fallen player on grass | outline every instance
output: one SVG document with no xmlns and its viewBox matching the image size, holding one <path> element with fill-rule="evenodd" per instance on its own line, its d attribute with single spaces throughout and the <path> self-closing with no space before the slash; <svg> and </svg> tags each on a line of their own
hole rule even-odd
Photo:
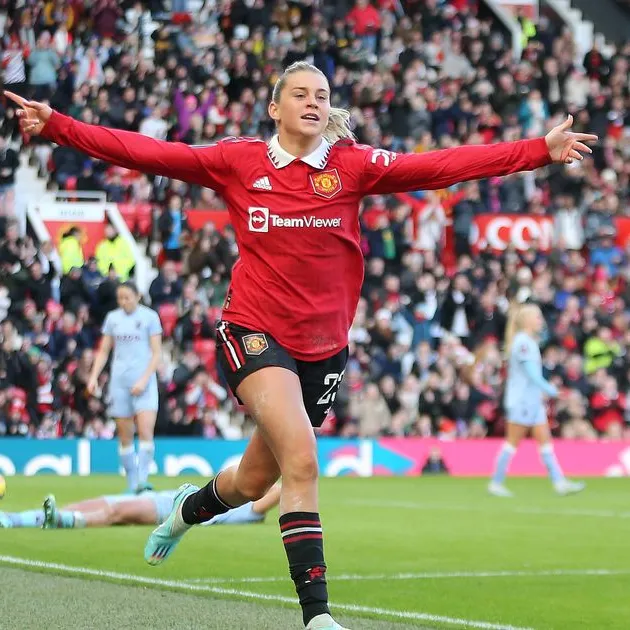
<svg viewBox="0 0 630 630">
<path fill-rule="evenodd" d="M 173 500 L 178 490 L 144 492 L 140 495 L 123 494 L 102 496 L 58 508 L 54 495 L 47 496 L 41 509 L 14 513 L 0 512 L 0 528 L 42 528 L 47 529 L 97 527 L 106 527 L 122 525 L 159 525 L 166 519 L 173 507 Z M 263 521 L 266 514 L 279 503 L 280 487 L 277 483 L 259 500 L 247 503 L 237 508 L 216 516 L 203 525 L 258 523 Z"/>
</svg>

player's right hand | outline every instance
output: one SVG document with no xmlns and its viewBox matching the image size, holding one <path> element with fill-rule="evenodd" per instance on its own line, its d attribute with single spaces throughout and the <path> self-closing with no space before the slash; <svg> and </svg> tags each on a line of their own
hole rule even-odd
<svg viewBox="0 0 630 630">
<path fill-rule="evenodd" d="M 36 101 L 28 101 L 20 96 L 9 91 L 4 91 L 5 96 L 22 108 L 16 112 L 20 120 L 20 127 L 23 132 L 30 135 L 39 135 L 52 115 L 53 110 L 49 105 Z"/>
</svg>

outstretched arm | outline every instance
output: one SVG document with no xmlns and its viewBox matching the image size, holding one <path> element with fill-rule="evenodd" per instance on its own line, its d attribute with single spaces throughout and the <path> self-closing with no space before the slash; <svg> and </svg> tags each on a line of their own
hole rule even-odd
<svg viewBox="0 0 630 630">
<path fill-rule="evenodd" d="M 93 157 L 127 168 L 181 180 L 211 188 L 220 192 L 225 185 L 229 169 L 220 144 L 207 147 L 195 148 L 182 143 L 164 142 L 136 133 L 112 129 L 80 122 L 54 111 L 47 105 L 33 101 L 27 101 L 12 93 L 4 93 L 23 108 L 18 113 L 21 120 L 21 127 L 26 133 L 42 136 L 58 144 L 73 147 Z"/>
<path fill-rule="evenodd" d="M 554 162 L 567 163 L 582 159 L 582 152 L 590 153 L 591 149 L 584 143 L 597 141 L 597 135 L 574 133 L 568 131 L 573 121 L 570 115 L 565 122 L 554 129 L 544 138 L 491 145 L 473 145 L 419 154 L 398 154 L 378 149 L 367 151 L 364 160 L 362 190 L 364 195 L 446 188 L 460 182 L 532 170 Z"/>
</svg>

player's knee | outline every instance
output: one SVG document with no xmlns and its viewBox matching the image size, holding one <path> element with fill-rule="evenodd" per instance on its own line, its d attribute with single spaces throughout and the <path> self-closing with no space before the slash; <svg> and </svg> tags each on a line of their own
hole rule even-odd
<svg viewBox="0 0 630 630">
<path fill-rule="evenodd" d="M 108 525 L 113 526 L 123 524 L 124 521 L 122 511 L 119 505 L 114 504 L 107 509 L 106 516 L 106 520 Z"/>
<path fill-rule="evenodd" d="M 283 480 L 289 480 L 295 483 L 303 483 L 316 482 L 319 475 L 319 469 L 316 451 L 311 449 L 304 451 L 296 451 L 283 463 L 281 472 Z"/>
</svg>

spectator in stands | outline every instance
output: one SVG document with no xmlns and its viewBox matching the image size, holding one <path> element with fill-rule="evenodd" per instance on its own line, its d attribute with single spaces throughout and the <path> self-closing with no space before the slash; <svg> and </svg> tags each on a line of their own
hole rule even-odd
<svg viewBox="0 0 630 630">
<path fill-rule="evenodd" d="M 152 187 L 145 173 L 133 181 L 131 188 L 131 201 L 138 203 L 147 202 L 150 200 L 152 193 Z"/>
<path fill-rule="evenodd" d="M 549 117 L 549 113 L 547 103 L 543 100 L 539 90 L 532 90 L 528 95 L 526 100 L 522 102 L 519 112 L 519 120 L 522 126 L 524 133 L 529 137 L 536 137 L 543 133 L 546 126 L 546 122 Z"/>
<path fill-rule="evenodd" d="M 20 350 L 21 343 L 13 325 L 5 326 L 6 323 L 11 323 L 6 320 L 2 325 L 3 330 L 2 343 L 0 350 L 0 388 L 4 389 L 18 384 L 23 392 L 28 392 L 24 397 L 30 401 L 28 412 L 32 412 L 33 419 L 35 419 L 36 383 L 35 371 L 26 354 Z M 19 419 L 26 407 L 21 406 Z M 18 418 L 17 414 L 11 421 L 16 422 Z"/>
<path fill-rule="evenodd" d="M 161 235 L 164 254 L 167 259 L 173 261 L 180 262 L 182 258 L 182 251 L 184 232 L 187 231 L 187 224 L 184 211 L 183 212 L 182 198 L 178 195 L 173 195 L 168 202 L 168 206 L 162 213 L 158 222 L 158 229 Z"/>
<path fill-rule="evenodd" d="M 186 261 L 188 272 L 204 278 L 209 278 L 212 274 L 214 270 L 224 274 L 232 265 L 232 260 L 221 260 L 221 254 L 227 254 L 221 246 L 221 237 L 214 231 L 212 235 L 202 232 L 197 235 L 195 239 L 195 243 L 190 252 Z"/>
<path fill-rule="evenodd" d="M 593 427 L 587 419 L 587 411 L 584 397 L 579 391 L 569 390 L 566 397 L 558 399 L 557 418 L 560 425 L 560 433 L 563 438 L 568 439 L 575 439 L 592 440 L 597 439 L 597 434 Z"/>
<path fill-rule="evenodd" d="M 38 254 L 38 259 L 42 267 L 42 273 L 47 277 L 51 279 L 51 287 L 53 299 L 58 302 L 60 301 L 59 289 L 62 272 L 62 263 L 58 252 L 54 249 L 51 241 L 45 241 L 40 244 L 40 248 Z"/>
<path fill-rule="evenodd" d="M 625 413 L 627 409 L 627 403 L 625 395 L 619 392 L 617 382 L 615 378 L 611 376 L 606 376 L 604 380 L 602 390 L 594 394 L 591 399 L 591 406 L 593 410 L 593 425 L 597 431 L 609 438 L 616 439 L 621 439 L 623 435 L 623 428 L 625 425 Z"/>
<path fill-rule="evenodd" d="M 178 312 L 181 315 L 188 313 L 197 301 L 203 309 L 207 309 L 209 305 L 208 294 L 200 284 L 199 279 L 195 274 L 189 276 L 183 284 L 182 293 L 177 302 Z"/>
<path fill-rule="evenodd" d="M 378 37 L 381 27 L 381 18 L 377 9 L 366 0 L 357 0 L 354 7 L 347 15 L 346 20 L 348 24 L 360 41 L 363 48 L 370 53 L 373 54 L 377 52 Z"/>
<path fill-rule="evenodd" d="M 34 98 L 38 100 L 45 100 L 50 98 L 57 83 L 57 72 L 61 62 L 59 56 L 52 46 L 51 36 L 49 31 L 44 31 L 38 38 L 36 47 L 30 54 L 28 58 L 28 64 L 30 68 L 30 74 L 29 83 L 34 89 Z"/>
<path fill-rule="evenodd" d="M 453 210 L 454 218 L 453 227 L 455 239 L 455 252 L 457 256 L 470 255 L 470 237 L 473 224 L 475 217 L 483 212 L 484 208 L 480 198 L 479 186 L 477 182 L 470 182 L 465 187 L 465 197 L 454 206 Z"/>
<path fill-rule="evenodd" d="M 472 329 L 472 325 L 478 307 L 477 301 L 473 295 L 470 282 L 466 275 L 460 273 L 455 276 L 451 284 L 451 286 L 442 305 L 440 319 L 442 328 L 446 331 L 460 338 L 465 342 L 469 342 Z"/>
<path fill-rule="evenodd" d="M 179 396 L 184 390 L 186 383 L 189 382 L 195 372 L 200 366 L 200 360 L 191 343 L 183 343 L 183 350 L 180 362 L 176 367 L 173 373 L 172 381 L 173 385 L 172 396 Z"/>
<path fill-rule="evenodd" d="M 173 262 L 167 261 L 162 267 L 158 275 L 151 284 L 149 291 L 153 307 L 157 309 L 164 304 L 175 304 L 181 295 L 182 291 L 182 281 L 177 272 Z"/>
<path fill-rule="evenodd" d="M 602 326 L 596 331 L 596 334 L 588 339 L 584 345 L 584 354 L 585 356 L 584 369 L 586 376 L 591 375 L 602 368 L 606 369 L 610 368 L 615 360 L 621 353 L 621 349 L 618 343 L 613 340 L 610 328 Z"/>
<path fill-rule="evenodd" d="M 350 407 L 350 412 L 353 418 L 355 418 L 358 424 L 359 436 L 368 438 L 381 436 L 387 428 L 391 425 L 391 415 L 389 408 L 376 383 L 369 383 L 366 387 L 364 391 L 352 397 Z"/>
<path fill-rule="evenodd" d="M 72 266 L 66 276 L 62 278 L 60 287 L 61 303 L 64 308 L 76 312 L 82 304 L 90 303 L 90 292 L 84 281 L 82 273 L 83 273 L 82 267 L 76 266 Z"/>
<path fill-rule="evenodd" d="M 55 361 L 60 362 L 78 358 L 83 350 L 89 345 L 89 340 L 82 328 L 81 324 L 77 322 L 77 318 L 72 312 L 66 311 L 63 316 L 60 327 L 53 331 L 49 342 L 48 351 L 51 356 Z"/>
<path fill-rule="evenodd" d="M 29 271 L 29 277 L 26 283 L 26 291 L 30 299 L 33 300 L 38 311 L 44 311 L 48 302 L 52 299 L 52 279 L 55 275 L 55 269 L 50 264 L 48 274 L 44 275 L 42 268 L 42 264 L 37 260 L 31 264 Z"/>
<path fill-rule="evenodd" d="M 582 223 L 582 215 L 580 211 L 576 206 L 574 195 L 557 195 L 554 205 L 554 241 L 561 249 L 581 250 L 584 244 L 584 231 Z"/>
<path fill-rule="evenodd" d="M 87 160 L 85 161 L 81 174 L 77 177 L 76 186 L 76 190 L 83 191 L 100 191 L 104 189 L 94 172 L 91 161 Z"/>
<path fill-rule="evenodd" d="M 84 258 L 82 242 L 82 231 L 76 226 L 72 226 L 67 232 L 63 234 L 58 249 L 62 264 L 62 270 L 64 274 L 68 274 L 72 268 L 79 269 L 84 265 Z"/>
<path fill-rule="evenodd" d="M 157 104 L 151 111 L 150 115 L 142 121 L 139 127 L 139 132 L 150 137 L 160 140 L 166 140 L 168 129 L 168 125 L 163 116 L 162 108 Z"/>
<path fill-rule="evenodd" d="M 117 276 L 122 283 L 128 279 L 135 265 L 135 261 L 130 247 L 126 240 L 117 232 L 113 225 L 108 223 L 105 228 L 105 235 L 104 239 L 100 241 L 95 250 L 95 256 L 100 274 L 104 277 L 109 273 L 110 267 L 114 267 Z"/>
<path fill-rule="evenodd" d="M 496 339 L 503 339 L 506 322 L 506 312 L 501 308 L 496 291 L 494 288 L 488 288 L 480 297 L 478 306 L 472 317 L 473 347 L 480 347 L 483 342 L 489 338 Z"/>
<path fill-rule="evenodd" d="M 0 216 L 12 215 L 14 211 L 14 201 L 15 195 L 14 191 L 15 185 L 15 176 L 19 163 L 18 155 L 13 149 L 8 146 L 6 138 L 0 135 Z"/>
<path fill-rule="evenodd" d="M 447 222 L 445 212 L 437 193 L 429 190 L 426 194 L 426 199 L 425 204 L 418 217 L 418 238 L 415 244 L 416 249 L 423 251 L 433 251 L 438 254 L 443 246 L 444 230 Z"/>
<path fill-rule="evenodd" d="M 467 57 L 463 53 L 461 43 L 454 38 L 445 52 L 441 66 L 441 70 L 444 76 L 453 79 L 459 80 L 466 79 L 470 80 L 475 76 L 475 72 Z"/>
<path fill-rule="evenodd" d="M 117 308 L 117 301 L 116 294 L 117 288 L 120 283 L 114 266 L 111 266 L 106 276 L 96 290 L 96 298 L 93 304 L 92 313 L 95 320 L 99 325 L 102 324 L 107 313 Z"/>
<path fill-rule="evenodd" d="M 199 339 L 210 339 L 214 337 L 214 331 L 203 308 L 202 304 L 196 301 L 193 304 L 191 309 L 186 312 L 179 318 L 174 335 L 177 340 L 181 343 L 185 343 L 192 342 Z"/>
<path fill-rule="evenodd" d="M 104 72 L 96 50 L 92 45 L 87 50 L 84 57 L 80 60 L 76 77 L 75 83 L 78 87 L 86 83 L 91 87 L 100 87 L 104 81 Z"/>
<path fill-rule="evenodd" d="M 93 304 L 96 300 L 96 294 L 99 287 L 103 281 L 104 277 L 99 270 L 97 260 L 95 256 L 90 256 L 83 267 L 82 274 L 83 280 L 91 298 Z"/>
<path fill-rule="evenodd" d="M 84 167 L 86 157 L 78 151 L 70 147 L 56 146 L 52 152 L 52 172 L 53 178 L 59 187 L 63 189 L 71 178 L 78 178 Z"/>
<path fill-rule="evenodd" d="M 620 248 L 615 245 L 611 236 L 605 235 L 592 244 L 590 251 L 590 262 L 593 267 L 601 266 L 605 269 L 606 273 L 609 278 L 616 278 L 619 272 L 620 266 L 624 261 L 623 254 Z"/>
<path fill-rule="evenodd" d="M 118 20 L 122 13 L 122 11 L 115 0 L 97 0 L 92 7 L 92 16 L 94 23 L 94 32 L 101 38 L 113 38 L 117 33 L 117 29 L 116 25 Z"/>
<path fill-rule="evenodd" d="M 116 173 L 111 176 L 103 187 L 107 194 L 108 201 L 114 203 L 121 203 L 125 202 L 128 196 L 128 188 L 123 183 L 120 174 Z"/>
<path fill-rule="evenodd" d="M 27 55 L 28 47 L 21 44 L 19 36 L 14 32 L 8 37 L 8 41 L 6 46 L 2 53 L 0 64 L 0 68 L 2 68 L 2 82 L 4 87 L 24 96 L 26 92 L 26 69 L 25 58 Z"/>
<path fill-rule="evenodd" d="M 5 221 L 4 237 L 0 243 L 0 265 L 6 266 L 11 273 L 16 273 L 21 269 L 23 253 L 22 242 L 19 236 L 17 221 L 10 218 Z"/>
</svg>

